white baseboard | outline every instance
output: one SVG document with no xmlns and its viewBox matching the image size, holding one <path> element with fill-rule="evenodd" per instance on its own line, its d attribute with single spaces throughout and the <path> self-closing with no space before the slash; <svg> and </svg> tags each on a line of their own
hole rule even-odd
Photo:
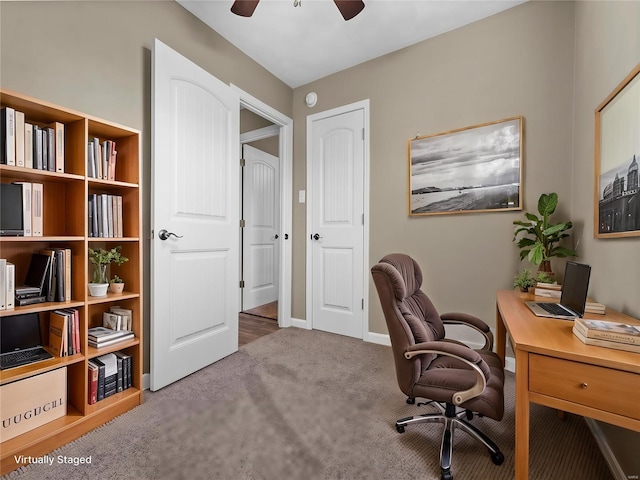
<svg viewBox="0 0 640 480">
<path fill-rule="evenodd" d="M 309 324 L 306 320 L 291 317 L 291 326 L 303 329 L 310 329 Z"/>
<path fill-rule="evenodd" d="M 144 373 L 142 379 L 143 380 L 142 382 L 143 390 L 149 390 L 150 386 L 150 373 Z"/>
<path fill-rule="evenodd" d="M 373 332 L 368 332 L 367 336 L 368 337 L 364 340 L 370 343 L 378 344 L 387 346 L 391 346 L 390 338 L 388 334 L 381 334 Z"/>
</svg>

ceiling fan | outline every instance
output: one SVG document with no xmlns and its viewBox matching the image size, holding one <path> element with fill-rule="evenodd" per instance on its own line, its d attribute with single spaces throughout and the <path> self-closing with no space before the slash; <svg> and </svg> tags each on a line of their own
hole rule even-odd
<svg viewBox="0 0 640 480">
<path fill-rule="evenodd" d="M 365 5 L 362 0 L 333 0 L 345 20 L 349 20 L 359 14 L 364 9 Z M 260 0 L 235 0 L 231 8 L 231 12 L 239 16 L 250 17 L 252 16 Z M 297 0 L 293 3 L 296 6 L 300 5 L 301 0 Z"/>
</svg>

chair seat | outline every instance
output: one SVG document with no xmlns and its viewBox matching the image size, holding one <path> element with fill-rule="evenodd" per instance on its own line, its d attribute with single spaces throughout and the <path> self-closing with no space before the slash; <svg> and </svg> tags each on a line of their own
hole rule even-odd
<svg viewBox="0 0 640 480">
<path fill-rule="evenodd" d="M 416 397 L 421 397 L 440 402 L 452 403 L 452 397 L 454 393 L 471 388 L 476 381 L 476 375 L 464 362 L 451 357 L 439 356 L 430 363 L 428 369 L 424 371 L 418 381 L 414 384 L 412 394 Z M 478 352 L 489 367 L 491 374 L 485 390 L 478 396 L 467 401 L 459 406 L 496 420 L 501 420 L 504 413 L 503 391 L 504 381 L 504 372 L 500 358 L 493 352 L 478 350 Z"/>
</svg>

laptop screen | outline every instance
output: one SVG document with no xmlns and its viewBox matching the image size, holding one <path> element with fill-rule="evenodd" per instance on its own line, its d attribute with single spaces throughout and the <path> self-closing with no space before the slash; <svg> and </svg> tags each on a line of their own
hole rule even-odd
<svg viewBox="0 0 640 480">
<path fill-rule="evenodd" d="M 566 265 L 564 280 L 560 303 L 566 307 L 579 314 L 580 318 L 584 314 L 587 296 L 589 281 L 591 267 L 589 265 L 568 261 Z"/>
<path fill-rule="evenodd" d="M 39 313 L 28 313 L 28 314 L 0 317 L 0 352 L 2 354 L 40 346 L 42 345 L 40 333 Z"/>
</svg>

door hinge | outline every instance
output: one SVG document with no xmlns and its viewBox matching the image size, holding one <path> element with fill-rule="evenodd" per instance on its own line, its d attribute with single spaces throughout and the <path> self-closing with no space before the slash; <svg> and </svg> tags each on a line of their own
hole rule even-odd
<svg viewBox="0 0 640 480">
<path fill-rule="evenodd" d="M 240 161 L 240 165 L 241 167 L 245 167 L 246 166 L 246 162 L 244 158 L 241 158 Z"/>
<path fill-rule="evenodd" d="M 361 301 L 361 307 L 363 311 L 364 309 L 364 297 Z"/>
<path fill-rule="evenodd" d="M 365 140 L 365 130 L 363 127 L 362 132 L 362 140 Z"/>
<path fill-rule="evenodd" d="M 244 219 L 240 219 L 240 228 L 245 228 L 245 223 L 246 223 Z"/>
<path fill-rule="evenodd" d="M 362 221 L 362 225 L 365 225 L 365 216 L 363 212 L 361 216 Z"/>
<path fill-rule="evenodd" d="M 242 279 L 239 283 L 240 288 L 244 288 L 245 286 L 245 281 L 243 280 Z"/>
</svg>

